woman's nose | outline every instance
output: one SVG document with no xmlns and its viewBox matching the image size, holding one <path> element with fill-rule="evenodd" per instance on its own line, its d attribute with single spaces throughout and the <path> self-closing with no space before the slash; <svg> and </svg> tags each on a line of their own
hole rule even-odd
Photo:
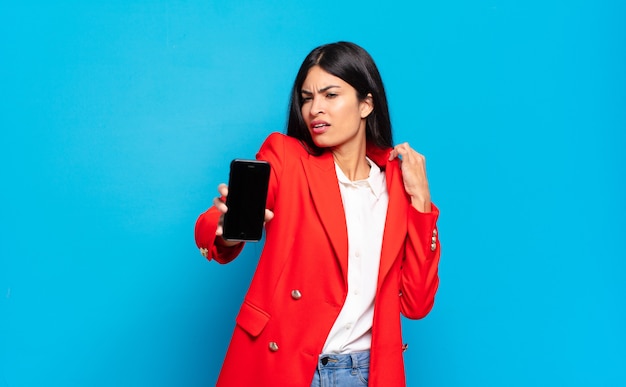
<svg viewBox="0 0 626 387">
<path fill-rule="evenodd" d="M 311 108 L 310 113 L 312 116 L 316 116 L 319 114 L 324 112 L 324 108 L 322 99 L 314 96 L 311 102 Z"/>
</svg>

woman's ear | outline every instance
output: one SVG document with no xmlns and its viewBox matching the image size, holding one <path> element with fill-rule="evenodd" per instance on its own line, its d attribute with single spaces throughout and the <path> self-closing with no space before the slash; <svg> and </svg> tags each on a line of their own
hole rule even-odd
<svg viewBox="0 0 626 387">
<path fill-rule="evenodd" d="M 373 99 L 371 93 L 368 93 L 366 97 L 360 102 L 360 108 L 361 118 L 365 118 L 369 116 L 370 113 L 374 110 Z"/>
</svg>

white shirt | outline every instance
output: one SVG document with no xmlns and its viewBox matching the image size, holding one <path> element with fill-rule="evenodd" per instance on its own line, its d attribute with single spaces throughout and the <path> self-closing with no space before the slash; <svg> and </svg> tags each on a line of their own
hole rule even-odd
<svg viewBox="0 0 626 387">
<path fill-rule="evenodd" d="M 346 219 L 348 236 L 348 294 L 344 304 L 328 336 L 322 353 L 337 353 L 341 354 L 359 351 L 369 350 L 371 346 L 371 332 L 374 309 L 374 300 L 376 292 L 384 227 L 388 203 L 388 197 L 385 175 L 375 163 L 368 159 L 371 168 L 368 179 L 351 182 L 335 163 Z"/>
</svg>

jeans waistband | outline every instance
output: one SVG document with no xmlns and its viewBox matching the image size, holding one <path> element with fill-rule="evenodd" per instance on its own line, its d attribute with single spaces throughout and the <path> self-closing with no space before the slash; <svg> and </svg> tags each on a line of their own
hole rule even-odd
<svg viewBox="0 0 626 387">
<path fill-rule="evenodd" d="M 362 351 L 346 354 L 320 354 L 318 360 L 318 366 L 320 369 L 325 368 L 360 368 L 369 367 L 370 355 L 370 351 Z"/>
</svg>

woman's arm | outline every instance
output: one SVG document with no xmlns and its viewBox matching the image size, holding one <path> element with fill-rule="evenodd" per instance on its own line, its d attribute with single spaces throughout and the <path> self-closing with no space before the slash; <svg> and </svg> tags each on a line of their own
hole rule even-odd
<svg viewBox="0 0 626 387">
<path fill-rule="evenodd" d="M 436 225 L 439 209 L 433 203 L 430 213 L 422 213 L 409 207 L 408 234 L 405 247 L 405 255 L 401 271 L 400 286 L 402 294 L 401 298 L 401 311 L 406 318 L 417 319 L 425 317 L 433 307 L 435 295 L 439 284 L 438 267 L 440 256 L 440 247 L 438 231 Z"/>
<path fill-rule="evenodd" d="M 227 212 L 227 207 L 225 203 L 228 192 L 228 187 L 224 184 L 220 184 L 218 187 L 219 196 L 213 199 L 213 206 L 199 216 L 196 222 L 195 231 L 195 236 L 196 244 L 200 250 L 201 254 L 211 261 L 213 259 L 220 263 L 227 263 L 236 258 L 244 246 L 244 242 L 237 242 L 227 241 L 222 238 L 222 224 L 223 214 Z M 275 133 L 269 136 L 261 147 L 257 155 L 258 159 L 266 160 L 270 162 L 271 170 L 267 201 L 265 215 L 265 222 L 268 222 L 275 216 L 271 210 L 274 204 L 275 192 L 278 182 L 278 177 L 282 169 L 282 159 L 284 155 L 284 147 L 283 142 L 285 137 L 279 134 Z"/>
<path fill-rule="evenodd" d="M 439 285 L 438 268 L 440 253 L 440 246 L 436 222 L 440 211 L 431 202 L 428 180 L 426 174 L 426 161 L 424 156 L 413 149 L 405 142 L 394 147 L 389 156 L 389 160 L 396 158 L 401 158 L 401 165 L 402 177 L 405 191 L 410 196 L 411 204 L 409 210 L 407 228 L 408 235 L 405 246 L 405 254 L 401 271 L 401 311 L 408 318 L 418 319 L 426 316 L 433 306 L 435 294 Z"/>
</svg>

